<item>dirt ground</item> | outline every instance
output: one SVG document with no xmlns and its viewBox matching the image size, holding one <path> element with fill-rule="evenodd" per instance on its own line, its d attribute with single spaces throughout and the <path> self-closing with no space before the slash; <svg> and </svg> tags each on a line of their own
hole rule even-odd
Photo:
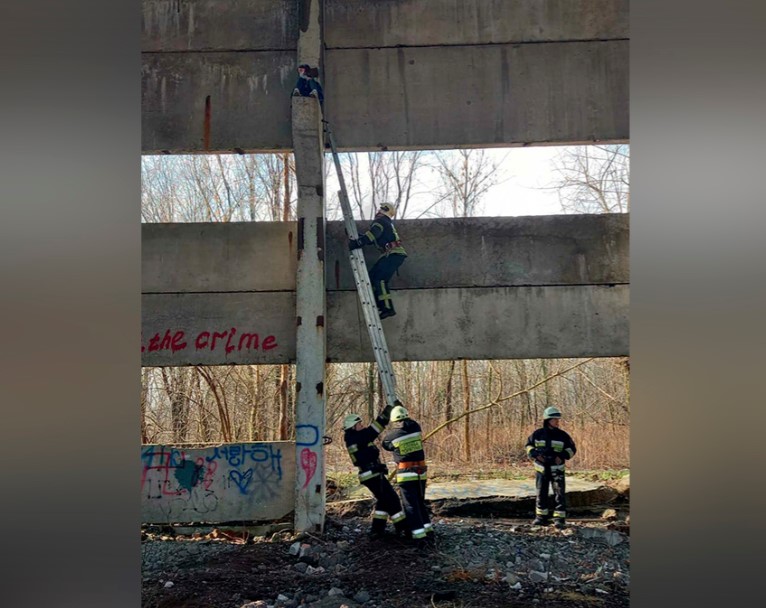
<svg viewBox="0 0 766 608">
<path fill-rule="evenodd" d="M 194 539 L 149 529 L 142 533 L 142 607 L 147 608 L 187 607 L 192 608 L 295 608 L 302 605 L 320 608 L 348 608 L 489 607 L 613 608 L 629 606 L 629 527 L 623 521 L 572 520 L 565 531 L 529 526 L 529 520 L 482 519 L 435 517 L 436 547 L 425 552 L 393 536 L 380 540 L 367 539 L 368 520 L 362 517 L 329 515 L 322 537 L 305 536 L 297 540 L 289 532 L 245 539 L 227 538 L 219 531 Z"/>
</svg>

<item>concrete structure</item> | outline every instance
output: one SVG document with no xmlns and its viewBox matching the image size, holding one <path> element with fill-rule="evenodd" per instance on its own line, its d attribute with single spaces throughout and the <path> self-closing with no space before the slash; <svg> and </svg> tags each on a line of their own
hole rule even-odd
<svg viewBox="0 0 766 608">
<path fill-rule="evenodd" d="M 325 430 L 325 368 L 326 352 L 325 223 L 323 149 L 321 115 L 316 99 L 295 97 L 293 101 L 293 132 L 298 192 L 296 295 L 296 308 L 283 308 L 282 313 L 292 316 L 295 321 L 295 332 L 290 332 L 285 336 L 295 336 L 296 386 L 296 424 L 298 429 L 312 429 L 312 442 L 300 441 L 296 442 L 297 460 L 301 465 L 301 470 L 296 479 L 295 527 L 297 531 L 323 531 L 325 494 L 324 449 L 321 439 Z M 250 306 L 254 319 L 258 321 L 257 308 Z"/>
<path fill-rule="evenodd" d="M 324 443 L 326 401 L 325 388 L 326 333 L 325 244 L 325 182 L 322 113 L 318 99 L 292 97 L 292 135 L 298 196 L 297 208 L 296 327 L 296 460 L 302 467 L 295 480 L 295 502 L 294 525 L 296 531 L 322 532 L 324 528 L 325 498 Z M 298 64 L 317 65 L 321 52 L 321 40 L 319 19 L 320 0 L 301 1 L 301 25 L 298 42 Z"/>
<path fill-rule="evenodd" d="M 409 360 L 607 356 L 628 355 L 628 215 L 564 215 L 509 218 L 407 220 L 396 222 L 410 257 L 392 284 L 399 314 L 384 323 L 393 360 Z M 295 267 L 298 225 L 290 223 L 143 225 L 142 256 L 143 365 L 167 365 L 295 362 Z M 327 289 L 327 359 L 331 361 L 372 361 L 372 355 L 353 283 L 342 224 L 328 221 L 324 266 Z M 377 255 L 368 247 L 368 265 Z"/>
<path fill-rule="evenodd" d="M 203 522 L 212 523 L 252 521 L 278 519 L 290 513 L 293 509 L 296 468 L 294 442 L 270 442 L 266 443 L 235 443 L 200 449 L 190 449 L 161 445 L 147 445 L 141 447 L 141 521 L 145 523 L 172 523 Z"/>
<path fill-rule="evenodd" d="M 221 152 L 286 150 L 292 147 L 288 99 L 296 78 L 297 56 L 320 67 L 327 100 L 325 110 L 341 150 L 431 148 L 627 140 L 629 136 L 628 105 L 628 0 L 385 0 L 324 0 L 321 19 L 316 11 L 319 0 L 233 0 L 223 5 L 215 0 L 143 0 L 142 77 L 142 148 L 145 153 L 217 151 Z"/>
</svg>

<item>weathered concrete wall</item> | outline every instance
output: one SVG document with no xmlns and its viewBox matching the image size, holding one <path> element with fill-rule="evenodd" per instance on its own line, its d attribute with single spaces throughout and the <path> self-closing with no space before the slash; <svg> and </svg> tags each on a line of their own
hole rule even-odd
<svg viewBox="0 0 766 608">
<path fill-rule="evenodd" d="M 369 48 L 403 46 L 460 45 L 584 40 L 628 38 L 629 26 L 628 1 L 621 0 L 407 0 L 376 2 L 365 0 L 325 0 L 326 42 L 329 48 Z"/>
<path fill-rule="evenodd" d="M 385 2 L 330 0 L 325 2 L 323 25 L 325 50 L 321 74 L 326 94 L 326 115 L 333 124 L 341 150 L 457 147 L 628 140 L 628 0 L 389 0 Z M 288 99 L 296 77 L 297 30 L 308 26 L 309 16 L 301 14 L 298 3 L 282 0 L 220 2 L 216 0 L 143 0 L 142 143 L 143 152 L 256 151 L 282 150 L 292 148 Z"/>
<path fill-rule="evenodd" d="M 550 358 L 628 355 L 629 329 L 628 317 L 629 291 L 626 285 L 612 286 L 517 287 L 410 290 L 394 292 L 397 315 L 383 323 L 393 361 L 477 359 Z M 328 295 L 328 361 L 372 361 L 371 349 L 355 294 L 350 291 Z"/>
<path fill-rule="evenodd" d="M 628 355 L 628 215 L 566 216 L 397 221 L 410 257 L 392 282 L 398 315 L 383 323 L 393 360 L 413 360 L 605 356 Z M 295 296 L 294 289 L 295 223 L 147 225 L 143 226 L 142 363 L 148 365 L 281 363 L 295 361 Z M 326 243 L 328 361 L 371 361 L 372 357 L 352 279 L 342 224 L 331 222 Z M 368 250 L 368 265 L 377 255 Z"/>
<path fill-rule="evenodd" d="M 398 316 L 385 320 L 384 327 L 392 361 L 471 359 L 550 358 L 600 356 L 620 356 L 629 354 L 629 289 L 627 285 L 608 286 L 558 286 L 393 290 Z M 167 365 L 282 363 L 295 362 L 295 295 L 288 292 L 278 293 L 155 295 L 142 297 L 143 334 L 142 365 Z M 333 362 L 374 361 L 356 292 L 339 291 L 327 293 L 327 360 Z"/>
<path fill-rule="evenodd" d="M 236 522 L 278 519 L 293 511 L 294 487 L 296 473 L 295 442 L 284 441 L 263 443 L 236 443 L 201 449 L 190 449 L 161 445 L 146 445 L 141 448 L 141 519 L 143 523 Z M 298 442 L 320 441 L 318 435 L 310 429 L 299 429 Z"/>
<path fill-rule="evenodd" d="M 625 214 L 410 220 L 396 221 L 409 257 L 393 281 L 399 289 L 547 285 L 587 285 L 629 283 L 629 216 Z M 147 224 L 142 225 L 142 294 L 157 294 L 269 291 L 295 291 L 297 227 L 295 222 L 259 222 L 255 223 Z M 328 222 L 325 249 L 327 290 L 355 290 L 346 246 L 347 240 L 342 222 Z M 369 266 L 378 258 L 377 252 L 369 246 L 364 252 Z M 362 233 L 369 223 L 357 222 Z"/>
<path fill-rule="evenodd" d="M 142 52 L 218 51 L 223 50 L 296 50 L 298 36 L 298 3 L 294 0 L 142 0 Z"/>
<path fill-rule="evenodd" d="M 540 143 L 569 143 L 599 140 L 618 141 L 628 139 L 628 43 L 624 41 L 605 41 L 509 45 L 347 50 L 327 50 L 326 112 L 341 149 L 383 148 L 388 149 L 440 148 Z"/>
<path fill-rule="evenodd" d="M 296 222 L 258 222 L 254 223 L 142 224 L 142 293 L 273 291 L 295 291 L 296 255 Z"/>
</svg>

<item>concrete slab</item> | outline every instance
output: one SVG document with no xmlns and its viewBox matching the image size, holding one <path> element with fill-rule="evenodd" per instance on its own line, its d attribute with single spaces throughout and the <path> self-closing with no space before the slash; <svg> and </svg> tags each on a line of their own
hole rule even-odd
<svg viewBox="0 0 766 608">
<path fill-rule="evenodd" d="M 429 482 L 426 491 L 426 499 L 434 513 L 442 515 L 489 516 L 530 516 L 534 514 L 535 491 L 534 478 L 520 480 L 462 480 L 451 482 Z M 612 503 L 619 494 L 610 487 L 569 476 L 567 480 L 567 500 L 568 508 L 572 513 L 586 511 Z M 348 500 L 331 503 L 334 511 L 349 513 L 363 513 L 368 507 L 369 491 L 361 485 L 347 493 Z"/>
</svg>

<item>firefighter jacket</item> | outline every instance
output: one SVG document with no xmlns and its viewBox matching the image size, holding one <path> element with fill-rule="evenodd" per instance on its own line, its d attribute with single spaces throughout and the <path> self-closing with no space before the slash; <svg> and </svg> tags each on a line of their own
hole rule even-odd
<svg viewBox="0 0 766 608">
<path fill-rule="evenodd" d="M 380 253 L 384 255 L 394 253 L 406 256 L 406 252 L 402 245 L 398 234 L 392 220 L 386 215 L 382 213 L 378 213 L 367 231 L 359 237 L 358 241 L 361 246 L 370 244 L 374 244 Z"/>
<path fill-rule="evenodd" d="M 394 424 L 391 430 L 386 433 L 382 439 L 382 445 L 384 449 L 393 452 L 393 456 L 396 463 L 416 462 L 421 463 L 425 461 L 425 453 L 423 449 L 422 433 L 420 425 L 412 419 L 406 419 Z"/>
<path fill-rule="evenodd" d="M 347 429 L 344 434 L 344 439 L 348 453 L 352 461 L 359 469 L 359 481 L 365 481 L 387 471 L 385 465 L 380 462 L 379 456 L 380 452 L 374 442 L 390 420 L 390 408 L 386 408 L 369 426 L 361 430 Z"/>
<path fill-rule="evenodd" d="M 564 430 L 546 425 L 532 432 L 527 441 L 525 448 L 528 457 L 534 460 L 535 468 L 537 472 L 564 470 L 565 466 L 565 461 L 570 459 L 576 454 L 576 447 L 571 437 Z M 546 462 L 542 463 L 535 459 L 539 456 L 543 457 Z M 562 463 L 557 465 L 555 461 L 556 457 L 561 459 Z"/>
</svg>

